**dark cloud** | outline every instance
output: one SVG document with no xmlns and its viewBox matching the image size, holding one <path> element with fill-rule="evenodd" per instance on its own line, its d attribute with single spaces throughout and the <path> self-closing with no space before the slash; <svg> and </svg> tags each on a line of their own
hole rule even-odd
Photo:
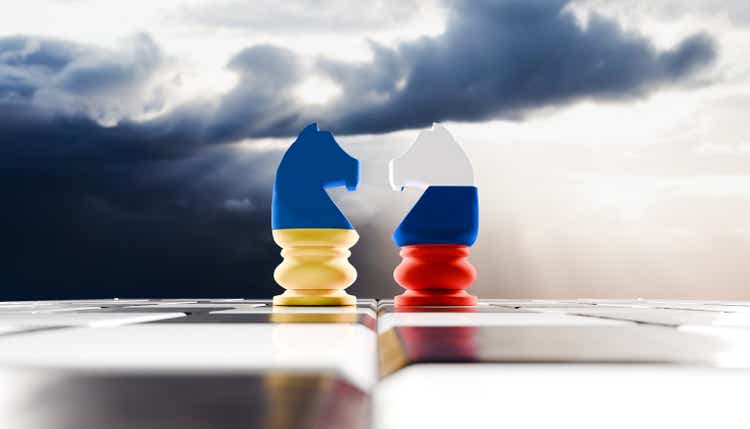
<svg viewBox="0 0 750 429">
<path fill-rule="evenodd" d="M 444 34 L 402 43 L 393 48 L 373 44 L 373 62 L 354 63 L 302 57 L 286 49 L 262 44 L 238 52 L 227 65 L 238 75 L 237 85 L 218 98 L 163 108 L 169 104 L 169 59 L 146 35 L 138 35 L 113 51 L 64 41 L 22 36 L 0 38 L 0 193 L 3 197 L 0 299 L 105 296 L 268 296 L 275 290 L 270 273 L 280 259 L 268 233 L 270 185 L 280 149 L 240 151 L 228 144 L 244 138 L 291 136 L 313 119 L 337 133 L 375 133 L 426 126 L 437 120 L 479 121 L 491 118 L 516 118 L 537 107 L 560 105 L 584 98 L 619 99 L 642 96 L 659 87 L 688 81 L 716 55 L 710 38 L 696 34 L 671 49 L 659 52 L 647 39 L 619 28 L 614 22 L 596 16 L 583 28 L 564 10 L 565 2 L 520 1 L 455 3 Z M 302 105 L 293 92 L 300 81 L 319 72 L 342 86 L 342 96 L 323 105 Z M 149 113 L 156 116 L 145 121 L 141 116 Z M 380 265 L 382 275 L 391 269 Z M 370 281 L 376 284 L 390 275 Z"/>
<path fill-rule="evenodd" d="M 443 35 L 401 44 L 394 50 L 376 46 L 374 63 L 364 66 L 332 61 L 321 61 L 321 68 L 344 84 L 343 97 L 329 111 L 331 124 L 342 133 L 374 133 L 427 126 L 436 120 L 479 121 L 495 118 L 515 118 L 536 107 L 560 105 L 584 98 L 621 99 L 645 95 L 656 88 L 689 79 L 694 73 L 712 62 L 716 54 L 712 40 L 707 35 L 697 34 L 682 41 L 670 50 L 659 51 L 644 37 L 622 30 L 615 21 L 593 15 L 585 27 L 580 26 L 572 14 L 565 11 L 566 1 L 483 1 L 457 2 Z"/>
<path fill-rule="evenodd" d="M 243 49 L 230 60 L 228 67 L 239 75 L 239 80 L 235 87 L 219 101 L 218 107 L 209 121 L 208 128 L 210 141 L 229 141 L 249 137 L 263 137 L 295 134 L 303 126 L 299 108 L 292 93 L 292 88 L 305 77 L 305 67 L 301 59 L 287 49 L 264 45 Z"/>
<path fill-rule="evenodd" d="M 266 45 L 245 49 L 230 60 L 229 67 L 240 75 L 238 85 L 219 101 L 219 107 L 209 123 L 210 139 L 223 141 L 245 137 L 291 136 L 312 120 L 341 134 L 377 133 L 428 126 L 435 121 L 481 121 L 500 118 L 520 119 L 536 108 L 563 105 L 582 99 L 620 100 L 645 96 L 661 87 L 689 82 L 716 58 L 714 41 L 706 34 L 698 33 L 684 39 L 670 49 L 660 51 L 645 37 L 622 29 L 616 21 L 593 14 L 583 26 L 566 8 L 568 0 L 454 1 L 444 34 L 401 43 L 393 49 L 371 42 L 372 62 L 356 63 L 318 58 L 312 66 L 298 55 L 284 48 Z M 295 86 L 312 74 L 324 75 L 341 87 L 340 96 L 322 105 L 305 105 L 292 94 Z"/>
<path fill-rule="evenodd" d="M 189 128 L 183 134 L 206 143 L 223 142 L 249 137 L 290 136 L 306 123 L 317 119 L 341 133 L 373 133 L 421 127 L 440 120 L 479 121 L 495 118 L 515 118 L 536 107 L 560 105 L 584 98 L 618 99 L 642 96 L 659 87 L 689 80 L 701 69 L 712 62 L 716 54 L 713 39 L 702 33 L 686 38 L 671 49 L 660 51 L 645 37 L 621 29 L 615 21 L 593 14 L 583 26 L 566 10 L 567 0 L 454 1 L 444 34 L 402 43 L 392 49 L 372 43 L 374 58 L 371 63 L 352 63 L 319 58 L 314 67 L 288 49 L 267 45 L 255 46 L 242 50 L 231 59 L 227 67 L 239 75 L 237 86 L 211 103 L 182 105 L 157 119 L 141 124 L 140 128 L 171 132 L 182 126 Z M 113 52 L 57 41 L 19 37 L 0 39 L 0 102 L 26 102 L 38 110 L 116 123 L 163 105 L 157 98 L 165 94 L 152 86 L 155 73 L 164 62 L 164 56 L 149 37 L 141 35 L 132 39 L 122 50 Z M 306 106 L 294 97 L 293 89 L 312 73 L 321 73 L 342 87 L 341 96 L 322 106 Z"/>
<path fill-rule="evenodd" d="M 43 112 L 75 117 L 84 117 L 107 123 L 114 123 L 123 119 L 158 110 L 163 103 L 164 92 L 157 73 L 165 62 L 164 55 L 148 35 L 138 35 L 123 42 L 119 50 L 107 50 L 63 41 L 32 37 L 19 36 L 0 39 L 0 103 L 23 103 Z"/>
<path fill-rule="evenodd" d="M 150 39 L 141 35 L 120 51 L 108 51 L 66 42 L 28 37 L 0 38 L 0 195 L 4 196 L 0 221 L 1 299 L 68 298 L 127 296 L 229 296 L 270 295 L 273 286 L 268 267 L 277 264 L 278 250 L 267 235 L 257 233 L 266 230 L 270 222 L 267 186 L 280 153 L 274 150 L 245 153 L 224 145 L 205 146 L 210 137 L 205 125 L 210 106 L 195 103 L 142 123 L 127 118 L 142 110 L 136 107 L 165 59 Z M 126 116 L 115 126 L 103 126 L 100 113 L 109 111 Z"/>
<path fill-rule="evenodd" d="M 709 36 L 699 33 L 686 38 L 670 49 L 660 51 L 644 36 L 623 30 L 615 21 L 593 14 L 584 26 L 566 8 L 568 0 L 455 1 L 443 35 L 424 37 L 391 48 L 372 43 L 373 61 L 364 63 L 355 63 L 318 58 L 311 67 L 305 59 L 287 49 L 268 45 L 256 46 L 241 51 L 228 64 L 240 77 L 237 85 L 219 101 L 206 125 L 210 141 L 224 141 L 248 137 L 292 136 L 307 123 L 316 121 L 340 134 L 377 133 L 428 126 L 435 121 L 481 121 L 500 118 L 519 119 L 536 108 L 563 105 L 582 99 L 619 100 L 645 96 L 658 88 L 691 81 L 699 71 L 712 63 L 716 55 L 714 43 Z M 307 106 L 294 96 L 293 89 L 307 77 L 317 73 L 329 78 L 342 88 L 339 97 L 323 105 Z"/>
<path fill-rule="evenodd" d="M 585 98 L 616 100 L 644 96 L 660 87 L 688 82 L 716 58 L 713 40 L 705 34 L 695 34 L 667 50 L 658 50 L 647 38 L 621 29 L 615 21 L 593 14 L 584 26 L 566 8 L 567 0 L 454 1 L 444 34 L 405 42 L 391 48 L 372 43 L 373 62 L 355 63 L 318 58 L 313 63 L 288 49 L 269 45 L 252 46 L 237 53 L 226 66 L 240 77 L 236 85 L 226 94 L 208 102 L 188 103 L 137 127 L 147 133 L 183 135 L 188 142 L 221 143 L 245 138 L 291 136 L 306 124 L 314 120 L 337 132 L 348 134 L 375 133 L 423 127 L 437 121 L 481 121 L 495 118 L 518 119 L 535 108 L 562 105 Z M 46 112 L 62 112 L 104 122 L 127 124 L 130 117 L 163 107 L 164 90 L 153 85 L 154 76 L 164 61 L 164 56 L 147 36 L 137 36 L 121 51 L 109 52 L 57 41 L 16 38 L 0 40 L 0 57 L 4 63 L 0 73 L 0 100 L 26 102 Z M 322 105 L 306 105 L 293 94 L 296 86 L 313 74 L 323 74 L 341 87 L 341 96 Z"/>
</svg>

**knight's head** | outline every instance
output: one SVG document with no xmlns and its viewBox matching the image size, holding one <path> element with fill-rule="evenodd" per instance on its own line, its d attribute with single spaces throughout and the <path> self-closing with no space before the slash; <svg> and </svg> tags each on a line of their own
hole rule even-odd
<svg viewBox="0 0 750 429">
<path fill-rule="evenodd" d="M 312 123 L 304 128 L 282 159 L 278 174 L 291 174 L 310 185 L 320 185 L 324 187 L 345 186 L 350 190 L 356 189 L 359 178 L 359 164 L 358 160 L 350 156 L 339 146 L 331 132 L 319 130 L 316 123 Z"/>
<path fill-rule="evenodd" d="M 474 180 L 473 170 L 470 161 L 459 144 L 455 140 L 445 127 L 435 122 L 431 130 L 424 130 L 420 132 L 415 142 L 406 153 L 390 162 L 389 168 L 391 186 L 396 190 L 411 186 L 424 189 L 430 186 L 473 186 Z"/>
</svg>

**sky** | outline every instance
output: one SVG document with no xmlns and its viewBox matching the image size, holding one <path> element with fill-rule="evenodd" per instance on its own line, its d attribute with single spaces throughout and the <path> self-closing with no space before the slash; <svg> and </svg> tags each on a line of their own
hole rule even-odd
<svg viewBox="0 0 750 429">
<path fill-rule="evenodd" d="M 480 236 L 470 256 L 480 275 L 471 290 L 482 298 L 631 297 L 750 299 L 750 175 L 750 129 L 747 125 L 750 85 L 750 5 L 744 0 L 617 0 L 386 0 L 356 3 L 340 0 L 282 2 L 225 0 L 98 1 L 88 0 L 29 0 L 8 6 L 0 16 L 0 186 L 3 214 L 0 218 L 0 299 L 119 297 L 269 297 L 281 291 L 271 278 L 280 257 L 270 235 L 270 196 L 276 165 L 298 132 L 312 121 L 333 132 L 342 146 L 362 163 L 362 179 L 356 193 L 334 188 L 329 192 L 361 234 L 351 258 L 360 275 L 349 291 L 363 297 L 390 297 L 399 291 L 390 274 L 400 258 L 390 234 L 419 196 L 417 191 L 392 192 L 388 186 L 388 160 L 405 152 L 421 130 L 439 121 L 448 127 L 472 160 L 480 192 Z"/>
</svg>

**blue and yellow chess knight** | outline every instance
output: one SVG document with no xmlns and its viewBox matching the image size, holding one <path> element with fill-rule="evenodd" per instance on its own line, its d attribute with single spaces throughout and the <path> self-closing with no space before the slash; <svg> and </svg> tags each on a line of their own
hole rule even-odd
<svg viewBox="0 0 750 429">
<path fill-rule="evenodd" d="M 283 262 L 276 268 L 273 279 L 287 291 L 273 298 L 274 305 L 292 306 L 327 305 L 356 305 L 356 298 L 343 290 L 354 282 L 357 274 L 355 268 L 349 263 L 350 249 L 358 240 L 359 236 L 348 220 L 326 193 L 325 188 L 343 186 L 350 190 L 355 190 L 359 180 L 359 161 L 346 153 L 338 144 L 331 133 L 319 130 L 317 124 L 313 123 L 305 127 L 283 157 L 277 171 L 273 190 L 272 213 L 272 231 L 274 240 L 282 249 Z"/>
</svg>

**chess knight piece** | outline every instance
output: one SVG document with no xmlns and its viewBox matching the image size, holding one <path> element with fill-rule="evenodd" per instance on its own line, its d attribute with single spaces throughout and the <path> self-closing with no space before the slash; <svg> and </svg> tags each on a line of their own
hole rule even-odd
<svg viewBox="0 0 750 429">
<path fill-rule="evenodd" d="M 445 128 L 439 124 L 433 124 L 432 130 L 421 131 L 416 141 L 404 155 L 390 162 L 390 179 L 393 189 L 402 190 L 406 187 L 416 187 L 425 190 L 421 197 L 393 233 L 393 240 L 401 249 L 402 262 L 394 269 L 394 280 L 407 290 L 404 294 L 394 297 L 397 306 L 474 306 L 477 301 L 475 296 L 469 294 L 464 290 L 476 279 L 476 271 L 468 260 L 469 248 L 475 242 L 478 232 L 478 190 L 474 183 L 472 166 L 462 149 Z"/>
<path fill-rule="evenodd" d="M 274 280 L 287 291 L 273 298 L 274 305 L 294 306 L 323 305 L 356 305 L 356 298 L 344 292 L 356 279 L 356 269 L 349 263 L 350 249 L 358 240 L 359 236 L 350 223 L 324 190 L 329 187 L 345 186 L 350 190 L 355 190 L 359 179 L 359 161 L 350 156 L 339 146 L 330 132 L 319 131 L 317 124 L 313 123 L 305 127 L 284 155 L 277 170 L 273 191 L 272 212 L 272 232 L 274 241 L 282 248 L 283 262 L 275 269 Z"/>
</svg>

